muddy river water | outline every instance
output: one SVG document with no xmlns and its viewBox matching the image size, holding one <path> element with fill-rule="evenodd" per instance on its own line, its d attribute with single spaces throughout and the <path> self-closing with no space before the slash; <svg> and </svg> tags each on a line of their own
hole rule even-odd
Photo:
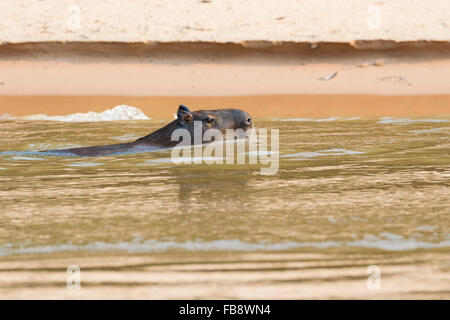
<svg viewBox="0 0 450 320">
<path fill-rule="evenodd" d="M 146 120 L 103 122 L 62 122 L 3 118 L 0 125 L 0 297 L 17 298 L 332 298 L 450 298 L 450 117 L 421 118 L 331 118 L 313 119 L 285 118 L 255 119 L 256 128 L 279 129 L 279 169 L 275 175 L 261 175 L 261 164 L 173 164 L 170 150 L 92 158 L 51 156 L 35 152 L 41 150 L 125 142 L 141 137 L 164 125 L 168 121 Z M 81 289 L 72 291 L 66 287 L 69 265 L 79 266 L 81 273 Z M 378 266 L 380 287 L 370 288 L 372 272 Z"/>
</svg>

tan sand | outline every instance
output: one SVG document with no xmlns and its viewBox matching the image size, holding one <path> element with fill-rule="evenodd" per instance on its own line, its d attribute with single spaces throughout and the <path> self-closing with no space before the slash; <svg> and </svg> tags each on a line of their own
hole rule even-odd
<svg viewBox="0 0 450 320">
<path fill-rule="evenodd" d="M 128 104 L 139 108 L 152 118 L 170 119 L 177 105 L 182 103 L 194 108 L 243 108 L 256 117 L 294 117 L 365 116 L 417 116 L 450 114 L 450 88 L 449 84 L 450 64 L 450 46 L 443 43 L 423 44 L 419 46 L 415 43 L 403 44 L 394 49 L 384 50 L 358 50 L 348 45 L 336 44 L 323 44 L 314 50 L 303 44 L 288 44 L 260 49 L 245 48 L 239 45 L 185 44 L 162 44 L 153 46 L 121 44 L 44 43 L 0 46 L 0 114 L 9 113 L 17 116 L 40 113 L 51 115 L 61 115 L 79 112 L 102 111 L 120 104 Z M 319 79 L 335 72 L 336 76 L 328 81 Z"/>
<path fill-rule="evenodd" d="M 74 15 L 79 15 L 71 0 L 49 0 L 43 1 L 9 0 L 0 2 L 0 114 L 9 113 L 20 115 L 35 113 L 60 114 L 104 110 L 118 104 L 130 104 L 140 108 L 152 117 L 169 118 L 178 103 L 211 107 L 239 107 L 247 109 L 258 117 L 274 116 L 387 115 L 428 115 L 449 113 L 450 36 L 448 0 L 400 0 L 393 2 L 349 0 L 334 3 L 326 0 L 284 1 L 282 5 L 270 0 L 245 0 L 219 1 L 177 0 L 169 2 L 153 0 L 125 2 L 117 0 L 101 3 L 91 0 L 78 0 L 80 28 L 73 29 Z M 373 5 L 380 10 L 380 26 L 375 28 L 370 27 Z M 49 96 L 27 100 L 29 96 Z M 369 95 L 388 95 L 393 97 L 378 97 Z M 424 97 L 411 100 L 416 94 Z"/>
<path fill-rule="evenodd" d="M 303 44 L 288 44 L 260 49 L 245 48 L 239 45 L 185 44 L 163 44 L 152 46 L 137 44 L 125 44 L 44 43 L 0 46 L 0 95 L 109 95 L 154 96 L 205 96 L 283 94 L 374 94 L 393 95 L 450 94 L 449 78 L 450 70 L 450 44 L 441 43 L 421 44 L 414 43 L 400 45 L 397 49 L 383 50 L 358 50 L 348 45 L 323 44 L 314 50 Z M 337 76 L 330 80 L 319 80 L 335 72 Z"/>
<path fill-rule="evenodd" d="M 304 44 L 286 44 L 259 49 L 246 48 L 240 45 L 184 44 L 162 44 L 153 46 L 138 44 L 123 44 L 41 43 L 43 44 L 0 45 L 0 114 L 9 113 L 16 115 L 43 113 L 50 115 L 60 115 L 77 112 L 101 111 L 119 104 L 129 104 L 141 109 L 152 118 L 170 118 L 175 107 L 181 103 L 196 107 L 214 108 L 219 107 L 239 107 L 247 110 L 257 117 L 298 116 L 318 117 L 339 115 L 376 116 L 417 116 L 450 113 L 450 104 L 449 100 L 450 46 L 444 43 L 404 43 L 394 49 L 382 50 L 362 50 L 340 44 L 322 44 L 315 50 Z M 319 80 L 336 72 L 336 76 L 329 80 Z"/>
</svg>

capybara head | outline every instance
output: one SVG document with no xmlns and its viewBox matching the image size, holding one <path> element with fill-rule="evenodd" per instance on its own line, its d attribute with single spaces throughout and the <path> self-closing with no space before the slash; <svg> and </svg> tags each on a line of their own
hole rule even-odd
<svg viewBox="0 0 450 320">
<path fill-rule="evenodd" d="M 188 107 L 180 105 L 177 112 L 177 119 L 173 121 L 166 126 L 139 140 L 146 142 L 168 146 L 173 146 L 178 144 L 178 141 L 171 141 L 172 133 L 178 129 L 184 129 L 190 132 L 192 139 L 194 138 L 194 132 L 195 128 L 201 126 L 202 130 L 202 138 L 207 129 L 215 129 L 221 131 L 224 137 L 227 129 L 231 129 L 236 130 L 241 129 L 244 131 L 254 126 L 250 115 L 242 110 L 236 109 L 206 110 L 190 111 Z"/>
<path fill-rule="evenodd" d="M 192 132 L 194 121 L 199 121 L 202 125 L 203 133 L 209 129 L 215 129 L 219 130 L 223 133 L 225 133 L 226 129 L 243 129 L 244 131 L 252 126 L 252 120 L 250 115 L 243 111 L 238 109 L 208 110 L 200 110 L 192 112 L 184 105 L 180 105 L 177 114 L 177 122 L 184 128 Z"/>
</svg>

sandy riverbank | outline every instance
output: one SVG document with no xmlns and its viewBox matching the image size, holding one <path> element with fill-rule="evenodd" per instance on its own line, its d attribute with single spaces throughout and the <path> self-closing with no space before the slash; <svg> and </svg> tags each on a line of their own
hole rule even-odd
<svg viewBox="0 0 450 320">
<path fill-rule="evenodd" d="M 307 42 L 342 42 L 346 43 L 356 40 L 374 40 L 381 39 L 397 41 L 410 41 L 423 40 L 450 41 L 450 12 L 448 8 L 448 0 L 397 0 L 393 1 L 351 0 L 332 1 L 326 0 L 284 0 L 280 2 L 271 0 L 174 0 L 170 1 L 152 0 L 138 0 L 125 2 L 121 0 L 110 0 L 102 2 L 94 0 L 2 0 L 0 4 L 0 41 L 13 43 L 57 41 L 155 42 L 193 42 L 236 43 L 252 40 Z"/>
<path fill-rule="evenodd" d="M 0 95 L 112 95 L 135 96 L 214 96 L 284 94 L 370 94 L 393 95 L 450 94 L 449 80 L 450 68 L 450 45 L 445 43 L 403 43 L 396 48 L 381 50 L 357 49 L 347 44 L 322 44 L 314 50 L 306 44 L 287 44 L 257 48 L 250 48 L 235 44 L 179 43 L 154 45 L 105 43 L 52 43 L 9 45 L 0 46 Z M 335 73 L 335 77 L 326 80 L 328 76 Z"/>
<path fill-rule="evenodd" d="M 107 43 L 52 43 L 9 45 L 0 46 L 0 114 L 7 113 L 18 116 L 41 113 L 52 115 L 61 115 L 79 112 L 100 111 L 122 104 L 136 106 L 152 118 L 170 119 L 177 105 L 181 103 L 197 108 L 242 108 L 257 117 L 401 116 L 420 116 L 450 114 L 450 89 L 448 85 L 450 70 L 450 54 L 449 45 L 445 43 L 413 43 L 398 44 L 395 48 L 382 50 L 358 49 L 347 44 L 322 44 L 314 50 L 307 44 L 290 44 L 253 48 L 232 44 L 181 43 L 152 45 Z M 336 72 L 336 76 L 326 81 L 323 77 Z"/>
<path fill-rule="evenodd" d="M 267 0 L 257 2 L 236 0 L 225 3 L 217 1 L 176 1 L 168 3 L 153 0 L 133 2 L 125 6 L 114 0 L 104 4 L 89 0 L 76 2 L 79 9 L 73 10 L 71 1 L 2 1 L 0 8 L 0 115 L 7 113 L 18 115 L 41 113 L 51 115 L 104 110 L 119 104 L 135 105 L 151 117 L 168 119 L 178 103 L 207 107 L 239 107 L 248 110 L 258 117 L 297 116 L 319 117 L 341 115 L 374 116 L 418 116 L 450 113 L 449 95 L 450 55 L 449 14 L 444 0 L 429 1 L 426 5 L 419 1 L 398 1 L 391 3 L 349 0 L 335 4 L 325 1 L 284 1 L 282 7 Z M 374 29 L 367 26 L 372 7 L 379 8 L 380 26 Z M 74 21 L 79 23 L 79 28 L 70 28 Z"/>
</svg>

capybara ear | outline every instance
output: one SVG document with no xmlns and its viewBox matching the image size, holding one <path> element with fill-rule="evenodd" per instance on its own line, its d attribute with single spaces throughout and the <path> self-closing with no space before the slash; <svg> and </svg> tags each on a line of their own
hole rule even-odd
<svg viewBox="0 0 450 320">
<path fill-rule="evenodd" d="M 182 105 L 180 105 L 178 109 L 177 114 L 178 121 L 181 125 L 185 126 L 186 125 L 190 125 L 193 121 L 193 117 L 190 111 L 186 106 Z"/>
</svg>

